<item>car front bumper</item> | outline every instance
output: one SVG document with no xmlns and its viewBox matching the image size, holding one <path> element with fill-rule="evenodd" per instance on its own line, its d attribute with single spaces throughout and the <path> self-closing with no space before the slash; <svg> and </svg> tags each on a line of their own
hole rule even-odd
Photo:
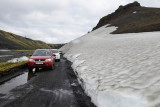
<svg viewBox="0 0 160 107">
<path fill-rule="evenodd" d="M 40 68 L 51 67 L 53 64 L 53 62 L 28 62 L 28 67 L 31 68 Z"/>
</svg>

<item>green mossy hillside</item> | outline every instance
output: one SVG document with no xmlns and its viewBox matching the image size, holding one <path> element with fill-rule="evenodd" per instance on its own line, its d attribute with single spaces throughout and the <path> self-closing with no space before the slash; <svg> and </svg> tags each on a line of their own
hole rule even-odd
<svg viewBox="0 0 160 107">
<path fill-rule="evenodd" d="M 27 50 L 42 49 L 44 48 L 45 49 L 47 48 L 48 49 L 52 48 L 47 44 L 44 42 L 36 40 L 34 40 L 24 37 L 11 33 L 1 30 L 0 31 L 0 49 L 16 49 L 23 50 L 21 49 Z"/>
</svg>

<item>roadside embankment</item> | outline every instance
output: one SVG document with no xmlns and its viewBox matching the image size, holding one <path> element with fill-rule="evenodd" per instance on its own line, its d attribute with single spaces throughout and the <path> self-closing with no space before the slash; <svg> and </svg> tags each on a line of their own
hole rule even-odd
<svg viewBox="0 0 160 107">
<path fill-rule="evenodd" d="M 7 75 L 11 73 L 15 72 L 20 69 L 27 67 L 27 61 L 22 61 L 24 62 L 11 63 L 5 62 L 1 62 L 0 65 L 0 78 L 2 76 Z"/>
<path fill-rule="evenodd" d="M 16 72 L 21 69 L 24 68 L 28 67 L 27 66 L 27 62 L 29 54 L 30 54 L 34 51 L 30 50 L 25 51 L 27 50 L 11 50 L 13 51 L 9 50 L 3 50 L 1 51 L 0 52 L 0 57 L 1 55 L 0 60 L 0 77 L 2 77 L 2 76 L 10 74 Z"/>
</svg>

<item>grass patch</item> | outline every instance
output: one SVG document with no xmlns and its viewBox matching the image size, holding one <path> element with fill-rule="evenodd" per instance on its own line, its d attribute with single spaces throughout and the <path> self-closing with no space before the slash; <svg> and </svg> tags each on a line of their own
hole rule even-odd
<svg viewBox="0 0 160 107">
<path fill-rule="evenodd" d="M 0 73 L 3 73 L 17 67 L 19 67 L 26 64 L 28 62 L 26 61 L 22 61 L 24 62 L 13 63 L 1 62 L 0 65 Z"/>
</svg>

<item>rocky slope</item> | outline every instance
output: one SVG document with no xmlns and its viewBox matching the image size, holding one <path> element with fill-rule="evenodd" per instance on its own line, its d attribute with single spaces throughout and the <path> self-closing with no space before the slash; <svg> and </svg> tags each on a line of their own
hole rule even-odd
<svg viewBox="0 0 160 107">
<path fill-rule="evenodd" d="M 134 2 L 129 4 L 128 4 L 124 6 L 121 6 L 113 13 L 103 17 L 104 18 L 101 18 L 97 25 L 92 29 L 94 30 L 106 24 L 111 24 L 111 26 L 116 26 L 119 28 L 115 31 L 111 33 L 132 33 L 143 32 L 156 31 L 160 31 L 160 8 L 155 8 L 145 7 L 141 6 L 138 2 Z"/>
</svg>

